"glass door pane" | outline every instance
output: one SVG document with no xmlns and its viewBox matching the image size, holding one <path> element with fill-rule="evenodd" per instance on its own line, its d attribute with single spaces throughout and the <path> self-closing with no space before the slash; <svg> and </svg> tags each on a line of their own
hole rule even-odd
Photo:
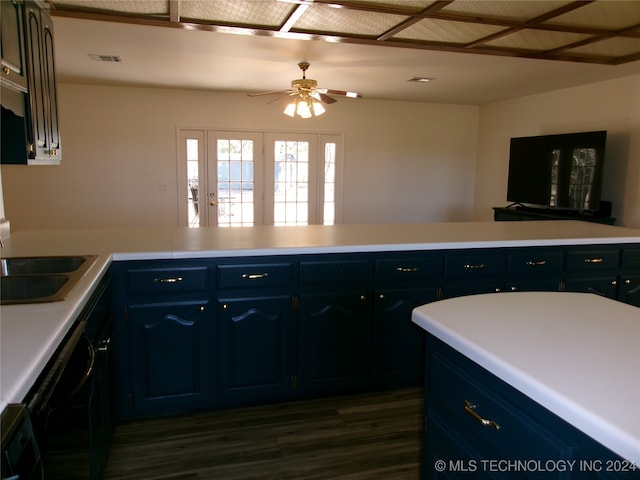
<svg viewBox="0 0 640 480">
<path fill-rule="evenodd" d="M 324 143 L 324 184 L 323 207 L 323 225 L 331 225 L 335 224 L 335 212 L 336 170 L 336 143 Z"/>
<path fill-rule="evenodd" d="M 190 228 L 199 227 L 200 223 L 199 216 L 199 156 L 199 139 L 186 139 L 187 157 L 187 197 L 188 219 L 188 225 Z"/>
<path fill-rule="evenodd" d="M 261 190 L 259 185 L 262 144 L 260 135 L 250 132 L 211 132 L 209 136 L 209 196 L 208 200 L 209 216 L 209 224 L 227 227 L 244 226 L 250 226 L 260 223 L 261 195 Z"/>
<path fill-rule="evenodd" d="M 309 143 L 302 141 L 287 141 L 277 140 L 274 145 L 275 160 L 274 165 L 274 211 L 274 225 L 307 225 L 309 221 Z"/>
</svg>

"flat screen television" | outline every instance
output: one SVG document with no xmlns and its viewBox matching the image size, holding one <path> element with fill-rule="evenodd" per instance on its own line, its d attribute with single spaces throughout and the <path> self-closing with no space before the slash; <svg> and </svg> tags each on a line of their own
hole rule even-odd
<svg viewBox="0 0 640 480">
<path fill-rule="evenodd" d="M 510 142 L 509 170 L 508 177 L 507 201 L 525 206 L 540 207 L 553 209 L 577 211 L 598 211 L 600 206 L 606 138 L 607 131 L 595 131 L 576 133 L 512 138 Z"/>
</svg>

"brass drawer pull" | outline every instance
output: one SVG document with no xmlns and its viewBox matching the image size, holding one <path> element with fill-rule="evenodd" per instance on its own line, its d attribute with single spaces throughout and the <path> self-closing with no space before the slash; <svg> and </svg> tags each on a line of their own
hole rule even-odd
<svg viewBox="0 0 640 480">
<path fill-rule="evenodd" d="M 169 284 L 178 283 L 183 281 L 183 277 L 171 277 L 169 278 L 156 278 L 155 277 L 154 282 L 164 284 Z"/>
<path fill-rule="evenodd" d="M 596 264 L 604 262 L 602 258 L 585 258 L 584 261 L 584 263 L 592 264 L 592 263 Z"/>
<path fill-rule="evenodd" d="M 496 430 L 500 430 L 500 426 L 495 421 L 486 419 L 482 417 L 475 411 L 476 405 L 472 403 L 465 399 L 464 404 L 464 408 L 465 412 L 481 425 L 492 428 Z"/>
<path fill-rule="evenodd" d="M 406 273 L 414 273 L 419 271 L 419 268 L 417 267 L 397 267 L 396 270 L 397 272 Z"/>
<path fill-rule="evenodd" d="M 485 268 L 485 264 L 464 264 L 463 267 L 465 269 L 471 269 L 469 270 L 477 269 L 481 269 Z"/>
<path fill-rule="evenodd" d="M 542 266 L 546 265 L 546 260 L 540 260 L 538 261 L 527 261 L 526 264 L 528 266 Z"/>
<path fill-rule="evenodd" d="M 252 274 L 242 274 L 242 278 L 251 280 L 267 278 L 268 277 L 268 273 L 254 273 Z"/>
</svg>

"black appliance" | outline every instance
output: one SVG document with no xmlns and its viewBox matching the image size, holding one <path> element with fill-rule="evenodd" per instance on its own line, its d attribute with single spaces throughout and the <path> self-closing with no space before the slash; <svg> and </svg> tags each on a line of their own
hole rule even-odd
<svg viewBox="0 0 640 480">
<path fill-rule="evenodd" d="M 10 404 L 3 411 L 1 417 L 1 437 L 2 453 L 0 475 L 3 480 L 42 480 L 44 474 L 42 460 L 26 405 Z"/>
<path fill-rule="evenodd" d="M 108 275 L 101 281 L 72 328 L 24 400 L 33 434 L 34 453 L 24 452 L 25 458 L 34 457 L 40 462 L 42 471 L 23 478 L 33 479 L 96 480 L 102 477 L 107 460 L 115 423 L 115 406 L 111 388 L 113 371 L 110 348 L 111 336 L 111 283 Z M 3 458 L 5 449 L 5 441 L 3 437 Z M 3 459 L 3 480 L 5 463 Z"/>
<path fill-rule="evenodd" d="M 511 138 L 510 147 L 507 201 L 522 205 L 572 211 L 600 211 L 600 204 L 607 132 L 602 131 Z"/>
</svg>

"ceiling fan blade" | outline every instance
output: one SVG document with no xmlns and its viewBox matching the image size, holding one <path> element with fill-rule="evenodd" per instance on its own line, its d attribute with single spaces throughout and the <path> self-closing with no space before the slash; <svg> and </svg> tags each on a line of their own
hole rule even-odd
<svg viewBox="0 0 640 480">
<path fill-rule="evenodd" d="M 278 94 L 283 94 L 291 92 L 290 90 L 280 90 L 278 91 L 265 92 L 255 93 L 250 93 L 246 95 L 250 97 Z"/>
<path fill-rule="evenodd" d="M 337 102 L 337 100 L 323 93 L 318 92 L 319 99 L 323 102 L 327 104 L 331 104 Z"/>
<path fill-rule="evenodd" d="M 333 95 L 345 96 L 351 98 L 362 98 L 362 95 L 356 92 L 347 91 L 331 89 L 321 89 L 323 93 L 325 93 Z"/>
<path fill-rule="evenodd" d="M 284 91 L 283 90 L 282 95 L 280 95 L 274 99 L 268 102 L 267 101 L 267 105 L 277 102 L 281 100 L 285 97 L 289 97 L 293 96 L 297 94 L 297 92 L 291 91 Z"/>
</svg>

